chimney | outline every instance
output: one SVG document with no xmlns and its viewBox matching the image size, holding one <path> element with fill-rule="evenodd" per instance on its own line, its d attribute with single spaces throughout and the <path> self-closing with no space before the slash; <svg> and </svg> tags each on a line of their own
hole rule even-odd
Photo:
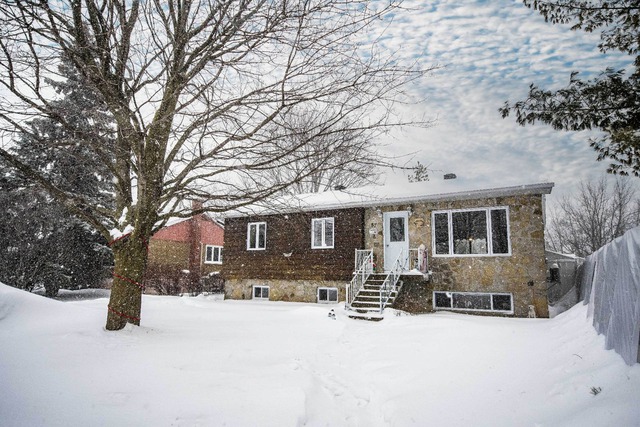
<svg viewBox="0 0 640 427">
<path fill-rule="evenodd" d="M 448 173 L 444 175 L 444 180 L 449 180 L 456 179 L 457 177 L 455 173 Z"/>
<path fill-rule="evenodd" d="M 191 203 L 191 209 L 194 210 L 202 209 L 203 207 L 203 202 L 200 200 L 192 200 Z"/>
</svg>

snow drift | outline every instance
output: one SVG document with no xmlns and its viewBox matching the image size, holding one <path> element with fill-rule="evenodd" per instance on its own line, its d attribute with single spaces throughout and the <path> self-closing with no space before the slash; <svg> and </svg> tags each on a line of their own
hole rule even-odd
<svg viewBox="0 0 640 427">
<path fill-rule="evenodd" d="M 116 332 L 103 331 L 107 299 L 55 302 L 0 285 L 0 418 L 3 426 L 66 426 L 70 425 L 117 426 L 406 426 L 410 425 L 473 426 L 627 426 L 639 424 L 640 365 L 627 366 L 616 352 L 604 350 L 604 337 L 598 336 L 589 323 L 584 306 L 578 306 L 554 319 L 523 319 L 480 317 L 449 313 L 410 316 L 390 310 L 382 322 L 374 323 L 347 319 L 342 306 L 274 302 L 218 301 L 206 297 L 188 298 L 145 296 L 143 302 L 143 325 Z M 328 317 L 329 309 L 335 309 L 336 319 Z"/>
</svg>

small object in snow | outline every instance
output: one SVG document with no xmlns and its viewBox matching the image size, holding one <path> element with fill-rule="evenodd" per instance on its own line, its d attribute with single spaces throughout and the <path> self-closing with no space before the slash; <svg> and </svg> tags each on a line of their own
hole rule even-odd
<svg viewBox="0 0 640 427">
<path fill-rule="evenodd" d="M 328 312 L 328 317 L 334 319 L 334 320 L 336 319 L 336 315 L 335 314 L 334 309 L 331 309 L 329 313 Z"/>
</svg>

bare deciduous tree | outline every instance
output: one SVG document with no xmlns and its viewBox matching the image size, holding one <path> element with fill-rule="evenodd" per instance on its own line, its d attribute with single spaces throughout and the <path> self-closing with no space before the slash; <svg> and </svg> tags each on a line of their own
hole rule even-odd
<svg viewBox="0 0 640 427">
<path fill-rule="evenodd" d="M 285 147 L 300 145 L 305 154 L 301 156 L 298 150 L 289 156 L 290 160 L 281 167 L 267 172 L 277 182 L 290 182 L 294 183 L 285 191 L 292 194 L 311 193 L 325 191 L 332 189 L 357 187 L 378 182 L 381 167 L 390 166 L 391 159 L 378 153 L 379 145 L 374 141 L 379 129 L 367 127 L 359 127 L 356 123 L 342 119 L 338 122 L 333 120 L 335 115 L 306 109 L 300 112 L 293 111 L 272 125 L 274 134 L 283 140 Z"/>
<path fill-rule="evenodd" d="M 400 123 L 388 111 L 401 95 L 404 86 L 429 71 L 405 67 L 379 53 L 364 37 L 385 15 L 401 8 L 394 0 L 376 10 L 369 1 L 293 0 L 147 0 L 6 0 L 0 3 L 0 156 L 112 241 L 115 262 L 114 279 L 106 325 L 107 330 L 119 330 L 129 323 L 139 324 L 143 276 L 148 238 L 172 216 L 185 217 L 205 211 L 220 212 L 264 199 L 310 177 L 317 168 L 313 163 L 285 178 L 266 179 L 266 172 L 309 158 L 310 140 L 292 141 L 272 131 L 272 126 L 295 110 L 318 111 L 325 122 L 340 124 L 343 131 L 383 130 Z M 22 161 L 10 148 L 15 134 L 31 132 L 25 123 L 36 117 L 55 119 L 104 162 L 115 178 L 115 209 L 90 202 L 81 195 L 57 186 Z M 63 79 L 56 72 L 62 57 L 75 67 L 105 105 L 114 122 L 115 148 L 103 146 L 92 128 L 77 128 L 52 107 L 57 95 L 51 88 L 51 80 Z M 191 198 L 209 200 L 205 207 L 193 210 L 180 201 Z"/>
<path fill-rule="evenodd" d="M 612 186 L 608 185 L 607 178 L 603 177 L 596 181 L 581 182 L 577 195 L 570 197 L 564 197 L 550 216 L 547 228 L 547 246 L 551 250 L 563 253 L 572 253 L 581 257 L 585 257 L 619 236 L 631 228 L 640 224 L 640 200 L 629 178 L 617 177 Z"/>
</svg>

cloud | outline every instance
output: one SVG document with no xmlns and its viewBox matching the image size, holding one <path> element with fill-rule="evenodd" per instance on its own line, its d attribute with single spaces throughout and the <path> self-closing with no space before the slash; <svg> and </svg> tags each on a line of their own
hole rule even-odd
<svg viewBox="0 0 640 427">
<path fill-rule="evenodd" d="M 380 42 L 382 47 L 398 54 L 407 61 L 416 60 L 425 67 L 439 64 L 445 66 L 413 88 L 417 96 L 427 98 L 424 103 L 407 107 L 404 111 L 408 115 L 423 113 L 438 120 L 437 126 L 427 129 L 408 129 L 388 141 L 394 154 L 401 152 L 417 152 L 415 159 L 436 169 L 456 173 L 460 177 L 485 181 L 487 186 L 548 181 L 556 182 L 555 194 L 560 195 L 572 191 L 580 180 L 598 176 L 606 169 L 606 163 L 596 163 L 596 153 L 588 146 L 588 138 L 597 134 L 586 132 L 558 132 L 543 124 L 524 127 L 517 126 L 513 117 L 502 119 L 497 109 L 505 102 L 521 100 L 527 95 L 529 84 L 535 83 L 543 87 L 560 87 L 567 83 L 571 71 L 576 70 L 587 76 L 594 76 L 612 63 L 623 68 L 630 61 L 622 55 L 602 55 L 597 49 L 598 35 L 571 31 L 568 26 L 549 24 L 536 12 L 526 8 L 520 1 L 441 0 L 429 2 L 406 0 L 407 13 L 395 15 L 393 21 L 382 23 L 388 25 Z M 389 174 L 388 181 L 407 179 L 401 174 Z"/>
</svg>

